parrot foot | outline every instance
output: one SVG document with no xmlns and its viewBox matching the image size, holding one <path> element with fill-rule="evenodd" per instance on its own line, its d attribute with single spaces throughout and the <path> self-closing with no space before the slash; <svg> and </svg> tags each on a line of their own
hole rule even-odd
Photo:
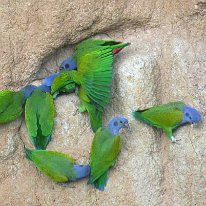
<svg viewBox="0 0 206 206">
<path fill-rule="evenodd" d="M 172 143 L 176 143 L 182 139 L 175 139 L 174 136 L 171 136 L 171 141 Z"/>
<path fill-rule="evenodd" d="M 116 168 L 117 162 L 116 160 L 115 160 L 112 165 L 113 168 Z"/>
<path fill-rule="evenodd" d="M 76 116 L 79 111 L 79 109 L 77 109 L 71 114 L 74 116 Z"/>
</svg>

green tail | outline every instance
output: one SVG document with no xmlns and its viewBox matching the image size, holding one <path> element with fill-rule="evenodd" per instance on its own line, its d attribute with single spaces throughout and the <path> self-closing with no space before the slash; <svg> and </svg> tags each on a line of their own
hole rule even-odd
<svg viewBox="0 0 206 206">
<path fill-rule="evenodd" d="M 37 119 L 37 135 L 36 137 L 32 139 L 32 142 L 35 147 L 35 149 L 40 150 L 45 150 L 47 146 L 51 140 L 51 135 L 45 136 L 42 134 L 41 125 L 39 123 L 39 119 Z"/>
<path fill-rule="evenodd" d="M 91 179 L 89 179 L 88 184 L 93 184 L 95 187 L 96 188 L 101 191 L 104 191 L 105 185 L 106 187 L 107 179 L 107 172 L 106 172 L 96 180 L 95 180 L 93 183 Z"/>
<path fill-rule="evenodd" d="M 118 43 L 111 46 L 113 54 L 117 54 L 118 53 L 125 47 L 131 44 L 129 43 L 124 43 L 116 42 L 114 43 Z"/>
<path fill-rule="evenodd" d="M 31 160 L 32 156 L 31 158 L 32 154 L 32 150 L 30 150 L 26 148 L 24 150 L 25 155 L 28 160 Z"/>
<path fill-rule="evenodd" d="M 127 43 L 115 42 L 117 44 L 112 45 L 111 47 L 112 49 L 119 48 L 123 48 L 130 45 L 130 43 L 126 42 Z"/>
<path fill-rule="evenodd" d="M 132 112 L 132 116 L 137 120 L 138 120 L 147 124 L 150 124 L 150 122 L 142 116 L 142 112 L 146 111 L 145 110 L 142 110 L 138 111 Z"/>
<path fill-rule="evenodd" d="M 102 127 L 102 112 L 96 109 L 93 105 L 89 104 L 88 105 L 87 103 L 86 108 L 88 112 L 90 121 L 91 127 L 94 133 L 95 132 L 96 132 L 99 127 Z"/>
</svg>

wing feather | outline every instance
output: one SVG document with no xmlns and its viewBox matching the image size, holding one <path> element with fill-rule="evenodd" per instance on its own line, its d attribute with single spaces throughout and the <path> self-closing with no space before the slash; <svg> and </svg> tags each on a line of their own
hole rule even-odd
<svg viewBox="0 0 206 206">
<path fill-rule="evenodd" d="M 22 92 L 17 92 L 9 90 L 2 90 L 4 91 L 0 91 L 0 123 L 6 123 L 14 120 L 20 116 L 22 114 L 23 110 L 24 100 L 24 96 Z"/>
<path fill-rule="evenodd" d="M 152 107 L 152 108 L 140 111 L 137 111 L 137 114 L 134 114 L 135 117 L 136 115 L 138 119 L 143 121 L 147 123 L 160 128 L 165 127 L 171 127 L 171 128 L 175 127 L 181 122 L 182 118 L 182 109 L 185 105 L 184 103 L 180 102 L 174 102 L 166 104 L 165 104 Z M 138 117 L 139 115 L 139 119 Z"/>
<path fill-rule="evenodd" d="M 117 158 L 119 151 L 120 153 L 121 143 L 120 136 L 112 136 L 108 129 L 103 128 L 99 128 L 96 133 L 92 143 L 90 155 L 90 166 L 91 170 L 90 183 L 94 182 L 95 181 L 107 171 L 113 165 Z"/>
<path fill-rule="evenodd" d="M 28 99 L 26 102 L 25 111 L 25 118 L 28 132 L 33 144 L 34 144 L 36 148 L 41 149 L 45 149 L 50 140 L 54 121 L 54 105 L 53 101 L 52 96 L 48 93 L 43 92 L 37 89 L 32 94 Z"/>
</svg>

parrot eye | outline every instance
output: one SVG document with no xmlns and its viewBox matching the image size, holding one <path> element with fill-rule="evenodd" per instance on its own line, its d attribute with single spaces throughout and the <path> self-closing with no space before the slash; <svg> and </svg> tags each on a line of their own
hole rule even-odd
<svg viewBox="0 0 206 206">
<path fill-rule="evenodd" d="M 65 68 L 68 69 L 69 68 L 69 64 L 65 64 Z"/>
<path fill-rule="evenodd" d="M 189 114 L 189 113 L 185 113 L 185 114 L 188 118 Z"/>
<path fill-rule="evenodd" d="M 123 123 L 120 119 L 120 123 L 122 124 Z"/>
</svg>

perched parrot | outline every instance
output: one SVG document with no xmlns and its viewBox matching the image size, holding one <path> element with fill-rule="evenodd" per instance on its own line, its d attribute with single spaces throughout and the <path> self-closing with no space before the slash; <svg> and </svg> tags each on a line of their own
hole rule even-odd
<svg viewBox="0 0 206 206">
<path fill-rule="evenodd" d="M 76 46 L 74 55 L 72 56 L 77 64 L 77 70 L 67 71 L 69 70 L 63 70 L 60 74 L 56 76 L 52 82 L 51 89 L 51 93 L 54 97 L 60 93 L 65 87 L 70 88 L 76 89 L 78 95 L 80 99 L 80 103 L 79 112 L 88 112 L 92 129 L 95 132 L 98 128 L 102 126 L 102 113 L 104 109 L 110 100 L 111 98 L 110 89 L 112 82 L 112 71 L 113 55 L 129 44 L 127 43 L 121 43 L 108 40 L 85 40 Z M 94 41 L 100 43 L 94 47 L 89 47 L 90 43 Z"/>
<path fill-rule="evenodd" d="M 24 110 L 24 106 L 26 99 L 30 96 L 34 89 L 36 89 L 36 86 L 30 85 L 29 85 L 18 91 L 17 92 L 10 90 L 6 90 L 0 91 L 0 123 L 7 123 L 16 119 L 21 115 Z"/>
<path fill-rule="evenodd" d="M 89 165 L 79 165 L 75 164 L 75 161 L 69 155 L 62 153 L 54 151 L 42 150 L 30 150 L 25 148 L 25 152 L 26 158 L 32 161 L 39 171 L 50 178 L 54 181 L 60 183 L 71 181 L 75 181 L 83 178 L 88 176 L 90 172 L 90 169 Z"/>
<path fill-rule="evenodd" d="M 122 128 L 127 128 L 128 126 L 128 121 L 126 118 L 122 117 L 116 117 L 109 121 L 108 126 L 105 128 L 99 128 L 96 133 L 93 140 L 90 152 L 90 175 L 88 183 L 93 185 L 98 189 L 102 191 L 104 190 L 107 180 L 107 175 L 108 171 L 111 167 L 115 165 L 116 160 L 121 148 L 121 140 L 119 134 L 119 130 Z"/>
<path fill-rule="evenodd" d="M 66 85 L 59 90 L 56 95 L 53 95 L 54 98 L 56 98 L 57 94 L 62 93 L 71 93 L 75 92 L 76 88 L 76 86 L 75 82 L 71 81 L 71 83 Z M 47 87 L 51 88 L 51 86 L 55 77 L 59 75 L 59 72 L 55 72 L 57 73 L 54 73 L 48 76 L 43 80 L 42 85 L 45 85 L 43 86 Z"/>
<path fill-rule="evenodd" d="M 22 89 L 24 93 L 26 98 L 27 98 L 25 106 L 25 119 L 28 132 L 31 140 L 36 149 L 46 149 L 47 146 L 51 139 L 51 135 L 54 122 L 54 106 L 53 99 L 49 92 L 50 92 L 50 87 L 46 86 L 47 85 L 42 85 L 38 87 L 31 85 L 29 85 Z"/>
<path fill-rule="evenodd" d="M 52 82 L 54 79 L 59 73 L 60 72 L 56 72 L 54 73 L 53 73 L 49 75 L 43 79 L 42 84 L 43 85 L 50 87 L 51 87 L 52 83 Z"/>
<path fill-rule="evenodd" d="M 10 90 L 3 90 L 1 91 L 0 92 L 0 123 L 7 123 L 12 121 L 18 118 L 22 113 L 24 109 L 25 98 L 23 92 L 21 91 L 17 92 Z"/>
<path fill-rule="evenodd" d="M 147 109 L 143 110 L 139 110 L 132 113 L 133 117 L 137 120 L 141 121 L 149 125 L 151 125 L 155 127 L 163 129 L 169 139 L 174 143 L 178 141 L 179 140 L 175 139 L 172 133 L 173 130 L 182 125 L 187 123 L 196 124 L 200 122 L 201 121 L 201 117 L 199 112 L 195 109 L 189 106 L 182 102 L 173 102 L 165 104 L 164 104 L 152 107 L 152 108 Z"/>
</svg>

